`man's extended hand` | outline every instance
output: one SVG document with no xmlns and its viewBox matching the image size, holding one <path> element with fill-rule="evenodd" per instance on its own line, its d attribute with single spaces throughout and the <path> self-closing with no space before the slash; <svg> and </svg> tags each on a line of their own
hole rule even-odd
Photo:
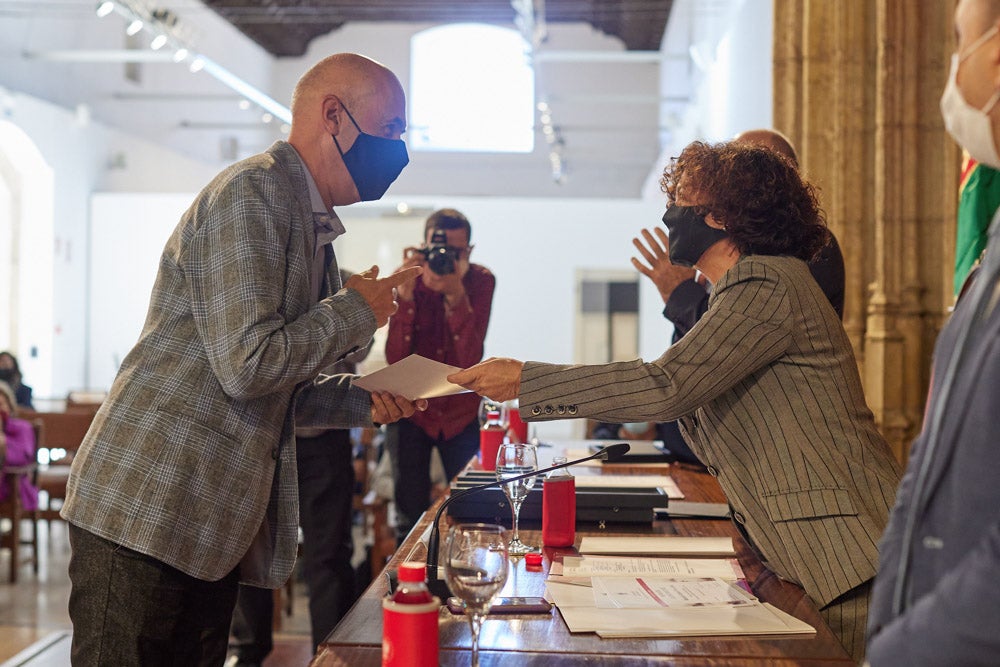
<svg viewBox="0 0 1000 667">
<path fill-rule="evenodd" d="M 675 265 L 670 262 L 669 255 L 669 238 L 666 232 L 660 228 L 655 228 L 656 237 L 647 229 L 642 229 L 642 235 L 645 240 L 646 245 L 638 238 L 633 238 L 633 244 L 645 260 L 648 266 L 634 256 L 630 260 L 636 269 L 651 280 L 657 288 L 665 304 L 673 291 L 684 281 L 695 278 L 696 273 L 695 269 Z"/>
<path fill-rule="evenodd" d="M 490 358 L 467 369 L 452 374 L 447 377 L 448 382 L 459 385 L 480 395 L 499 401 L 510 400 L 518 396 L 520 387 L 520 377 L 523 366 L 523 362 L 507 358 Z"/>
<path fill-rule="evenodd" d="M 401 270 L 382 279 L 378 278 L 379 269 L 374 265 L 371 269 L 354 275 L 345 283 L 345 287 L 358 291 L 370 306 L 374 312 L 377 322 L 377 327 L 382 327 L 387 323 L 390 316 L 396 312 L 398 305 L 395 299 L 395 288 L 406 283 L 412 283 L 420 273 L 420 267 L 413 267 Z"/>
<path fill-rule="evenodd" d="M 394 272 L 395 274 L 412 267 L 422 268 L 425 262 L 423 255 L 417 247 L 411 246 L 404 249 L 403 253 L 404 257 L 403 263 Z M 412 301 L 415 285 L 415 281 L 410 281 L 397 286 L 397 296 L 400 301 Z"/>
<path fill-rule="evenodd" d="M 417 411 L 424 411 L 427 407 L 427 399 L 421 399 L 410 401 L 404 397 L 395 395 L 390 392 L 375 391 L 371 393 L 371 413 L 373 423 L 380 424 L 392 423 L 404 418 L 410 417 Z"/>
</svg>

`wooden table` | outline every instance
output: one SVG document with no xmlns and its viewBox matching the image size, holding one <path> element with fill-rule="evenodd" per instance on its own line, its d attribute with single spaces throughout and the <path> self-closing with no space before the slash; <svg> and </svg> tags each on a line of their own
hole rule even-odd
<svg viewBox="0 0 1000 667">
<path fill-rule="evenodd" d="M 732 536 L 746 578 L 757 596 L 817 628 L 816 636 L 782 637 L 735 637 L 667 639 L 602 639 L 594 634 L 571 634 L 555 608 L 551 615 L 516 615 L 490 616 L 484 623 L 480 638 L 480 660 L 482 665 L 629 665 L 660 664 L 725 667 L 740 665 L 851 665 L 851 660 L 818 613 L 816 607 L 798 586 L 782 581 L 765 569 L 729 520 L 678 519 L 643 525 L 609 525 L 605 531 L 594 525 L 577 525 L 577 544 L 584 535 L 618 535 L 673 534 L 687 536 Z M 381 664 L 381 602 L 389 587 L 384 571 L 369 587 L 317 651 L 312 667 L 330 667 L 335 665 L 376 666 Z M 724 495 L 712 475 L 675 466 L 656 467 L 606 465 L 594 474 L 670 474 L 689 501 L 724 502 Z M 512 560 L 509 579 L 501 595 L 542 596 L 550 563 L 568 555 L 578 555 L 575 549 L 543 549 L 543 566 L 527 568 L 523 559 Z M 439 627 L 441 665 L 468 665 L 470 659 L 471 637 L 467 619 L 442 608 Z M 404 560 L 425 560 L 427 551 L 419 538 L 433 518 L 437 504 L 426 513 L 385 568 L 392 571 Z M 541 544 L 540 531 L 521 529 L 522 539 L 530 544 Z M 574 474 L 589 474 L 592 469 L 574 470 Z"/>
</svg>

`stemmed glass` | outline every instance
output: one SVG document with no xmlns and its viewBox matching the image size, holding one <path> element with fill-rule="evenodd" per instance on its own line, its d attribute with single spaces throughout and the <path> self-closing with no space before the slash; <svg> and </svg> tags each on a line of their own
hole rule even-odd
<svg viewBox="0 0 1000 667">
<path fill-rule="evenodd" d="M 451 527 L 445 546 L 445 577 L 451 592 L 462 600 L 466 615 L 469 619 L 472 638 L 472 667 L 478 667 L 479 636 L 483 621 L 497 595 L 505 584 L 508 573 L 508 557 L 506 532 L 502 526 L 487 524 L 462 524 Z"/>
<path fill-rule="evenodd" d="M 519 443 L 503 443 L 497 453 L 496 471 L 497 479 L 502 485 L 511 507 L 513 522 L 513 534 L 508 549 L 510 556 L 520 556 L 537 551 L 536 547 L 529 546 L 521 541 L 519 535 L 519 513 L 523 502 L 534 485 L 535 476 L 513 482 L 505 483 L 506 479 L 518 476 L 538 469 L 535 445 Z"/>
</svg>

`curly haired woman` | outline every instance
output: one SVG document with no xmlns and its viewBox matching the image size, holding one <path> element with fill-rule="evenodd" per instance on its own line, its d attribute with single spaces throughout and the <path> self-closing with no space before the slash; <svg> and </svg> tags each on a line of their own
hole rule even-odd
<svg viewBox="0 0 1000 667">
<path fill-rule="evenodd" d="M 827 243 L 828 233 L 813 187 L 782 157 L 767 149 L 730 143 L 713 144 L 690 144 L 665 170 L 661 184 L 667 195 L 670 261 L 698 268 L 714 285 L 708 312 L 688 334 L 652 363 L 640 360 L 578 367 L 492 358 L 448 379 L 499 401 L 517 397 L 524 420 L 587 418 L 616 422 L 681 420 L 682 432 L 692 449 L 717 477 L 732 507 L 734 521 L 773 573 L 802 586 L 852 657 L 862 660 L 870 585 L 876 571 L 878 540 L 885 526 L 899 480 L 899 469 L 867 406 L 851 345 L 840 321 L 804 262 Z"/>
</svg>

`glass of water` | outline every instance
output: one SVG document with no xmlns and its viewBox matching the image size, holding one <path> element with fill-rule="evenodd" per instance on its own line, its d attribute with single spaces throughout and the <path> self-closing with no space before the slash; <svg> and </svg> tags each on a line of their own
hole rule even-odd
<svg viewBox="0 0 1000 667">
<path fill-rule="evenodd" d="M 445 546 L 445 577 L 452 594 L 462 600 L 470 625 L 472 640 L 472 667 L 478 667 L 479 636 L 482 624 L 494 600 L 505 584 L 508 573 L 508 556 L 506 531 L 502 526 L 489 524 L 461 524 L 452 527 L 449 531 Z"/>
<path fill-rule="evenodd" d="M 510 556 L 520 556 L 538 551 L 537 547 L 529 546 L 521 541 L 519 535 L 519 514 L 522 504 L 535 482 L 535 477 L 509 482 L 504 480 L 538 470 L 536 449 L 534 445 L 518 443 L 504 443 L 499 448 L 497 457 L 496 470 L 497 479 L 501 484 L 510 504 L 512 513 L 513 533 L 508 549 Z"/>
</svg>

